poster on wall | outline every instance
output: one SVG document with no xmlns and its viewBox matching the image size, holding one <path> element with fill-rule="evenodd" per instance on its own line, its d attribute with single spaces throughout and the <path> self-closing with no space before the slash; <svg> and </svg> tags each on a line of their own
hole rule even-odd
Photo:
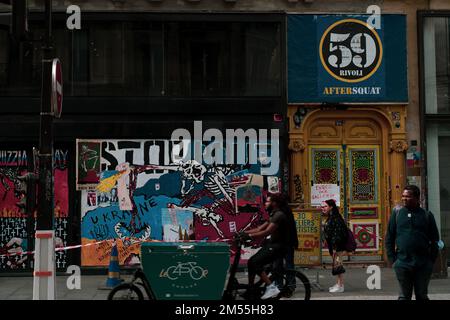
<svg viewBox="0 0 450 320">
<path fill-rule="evenodd" d="M 162 209 L 163 241 L 169 242 L 173 242 L 189 240 L 194 239 L 194 232 L 193 213 L 189 211 L 176 209 L 172 208 Z"/>
<path fill-rule="evenodd" d="M 316 266 L 321 265 L 321 216 L 319 212 L 294 212 L 294 216 L 296 223 L 299 246 L 295 253 L 294 260 L 295 265 L 308 266 Z"/>
<path fill-rule="evenodd" d="M 314 206 L 320 206 L 322 202 L 331 199 L 335 200 L 337 206 L 339 207 L 340 205 L 340 190 L 339 185 L 335 184 L 314 184 L 311 188 L 311 205 Z"/>
<path fill-rule="evenodd" d="M 76 182 L 77 190 L 90 189 L 94 189 L 100 181 L 100 174 L 101 144 L 99 141 L 91 140 L 87 141 L 81 140 L 77 140 L 76 143 Z"/>
<path fill-rule="evenodd" d="M 368 24 L 370 16 L 365 14 L 289 14 L 287 22 L 288 64 L 288 103 L 343 103 L 360 102 L 364 103 L 381 102 L 391 102 L 404 103 L 408 102 L 407 71 L 406 15 L 397 14 L 381 15 L 381 23 L 379 28 L 374 28 Z"/>
<path fill-rule="evenodd" d="M 140 245 L 143 241 L 154 240 L 160 241 L 186 237 L 198 240 L 213 241 L 231 238 L 234 232 L 260 224 L 268 216 L 262 205 L 262 198 L 268 192 L 262 188 L 264 179 L 260 163 L 242 165 L 204 164 L 191 159 L 181 159 L 180 154 L 186 148 L 185 141 L 159 140 L 92 140 L 82 140 L 82 145 L 77 140 L 77 145 L 92 149 L 98 143 L 95 154 L 99 155 L 98 164 L 90 161 L 85 167 L 98 169 L 99 183 L 93 184 L 94 178 L 81 187 L 81 232 L 82 244 L 91 244 L 102 241 L 101 245 L 93 245 L 82 247 L 82 266 L 108 266 L 112 242 L 115 238 L 118 246 L 120 265 L 126 265 L 137 261 Z M 77 165 L 83 167 L 83 159 L 77 158 Z M 248 247 L 245 251 L 252 252 L 257 248 Z M 84 157 L 78 149 L 77 157 Z"/>
</svg>

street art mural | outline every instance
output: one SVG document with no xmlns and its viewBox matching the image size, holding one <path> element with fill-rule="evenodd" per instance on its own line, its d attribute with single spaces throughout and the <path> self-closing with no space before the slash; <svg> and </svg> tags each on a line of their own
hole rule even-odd
<svg viewBox="0 0 450 320">
<path fill-rule="evenodd" d="M 68 169 L 69 153 L 67 149 L 55 149 L 54 154 L 54 219 L 55 241 L 56 247 L 67 247 L 69 240 L 69 228 L 70 224 L 69 217 L 69 188 Z M 68 265 L 67 250 L 61 250 L 56 252 L 55 257 L 56 268 L 60 270 L 66 270 Z"/>
<path fill-rule="evenodd" d="M 85 146 L 98 151 L 99 165 L 92 176 L 99 176 L 99 183 L 88 188 L 84 182 L 77 186 L 81 192 L 81 236 L 83 245 L 105 240 L 102 244 L 82 247 L 82 266 L 106 266 L 109 262 L 109 256 L 113 238 L 118 246 L 120 264 L 124 265 L 135 261 L 142 241 L 151 240 L 166 241 L 192 239 L 203 241 L 221 241 L 231 238 L 234 233 L 247 227 L 259 224 L 263 219 L 267 219 L 267 214 L 263 208 L 263 198 L 267 193 L 268 185 L 273 190 L 281 190 L 280 178 L 276 175 L 264 176 L 261 162 L 253 164 L 206 164 L 179 156 L 190 148 L 191 142 L 166 140 L 77 140 L 77 167 L 81 167 L 85 159 L 81 154 Z M 244 259 L 251 254 L 252 248 L 248 247 L 244 253 Z M 203 150 L 208 146 L 202 145 Z M 95 144 L 99 144 L 100 150 Z"/>
<path fill-rule="evenodd" d="M 0 271 L 22 270 L 33 268 L 33 254 L 25 254 L 33 249 L 32 239 L 36 226 L 36 210 L 33 214 L 27 213 L 27 196 L 29 183 L 25 178 L 33 160 L 32 151 L 25 149 L 0 150 Z M 55 189 L 54 223 L 56 235 L 56 245 L 60 247 L 67 245 L 69 223 L 68 219 L 69 209 L 68 172 L 67 166 L 68 162 L 68 150 L 56 149 L 54 153 L 54 173 Z M 58 269 L 63 269 L 67 263 L 67 253 L 63 250 L 56 253 L 56 265 Z"/>
<path fill-rule="evenodd" d="M 28 171 L 29 157 L 27 150 L 0 150 L 0 270 L 26 269 L 28 256 L 21 253 L 29 250 L 27 223 L 26 205 L 27 185 L 23 178 Z M 8 254 L 15 254 L 10 256 L 5 256 Z"/>
</svg>

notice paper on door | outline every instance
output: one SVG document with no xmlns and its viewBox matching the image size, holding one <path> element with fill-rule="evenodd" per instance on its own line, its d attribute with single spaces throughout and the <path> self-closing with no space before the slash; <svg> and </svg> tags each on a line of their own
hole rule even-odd
<svg viewBox="0 0 450 320">
<path fill-rule="evenodd" d="M 311 188 L 311 205 L 314 206 L 320 206 L 322 202 L 331 199 L 335 200 L 336 203 L 339 208 L 340 204 L 340 189 L 338 185 L 336 184 L 314 184 Z"/>
</svg>

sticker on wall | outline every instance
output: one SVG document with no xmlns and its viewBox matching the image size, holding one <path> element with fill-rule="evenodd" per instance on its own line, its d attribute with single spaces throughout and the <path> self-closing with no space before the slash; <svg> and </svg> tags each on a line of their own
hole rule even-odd
<svg viewBox="0 0 450 320">
<path fill-rule="evenodd" d="M 247 183 L 250 177 L 249 171 L 247 170 L 243 170 L 230 174 L 226 177 L 228 182 L 230 186 L 238 186 Z"/>
<path fill-rule="evenodd" d="M 407 176 L 407 184 L 410 185 L 414 185 L 421 189 L 421 176 Z"/>
<path fill-rule="evenodd" d="M 161 209 L 162 214 L 163 236 L 163 241 L 174 242 L 186 240 L 190 240 L 190 235 L 192 235 L 193 229 L 193 213 L 189 211 L 176 209 L 172 208 Z"/>
<path fill-rule="evenodd" d="M 279 181 L 278 177 L 274 177 L 270 176 L 268 178 L 267 176 L 268 186 L 268 192 L 271 193 L 278 193 L 280 192 L 279 185 Z"/>
<path fill-rule="evenodd" d="M 355 240 L 357 244 L 357 248 L 356 251 L 379 251 L 379 224 L 377 220 L 372 222 L 351 222 L 352 231 L 355 237 Z"/>
<path fill-rule="evenodd" d="M 234 221 L 230 221 L 229 223 L 229 227 L 230 233 L 234 233 L 237 232 L 236 226 L 236 222 Z"/>
</svg>

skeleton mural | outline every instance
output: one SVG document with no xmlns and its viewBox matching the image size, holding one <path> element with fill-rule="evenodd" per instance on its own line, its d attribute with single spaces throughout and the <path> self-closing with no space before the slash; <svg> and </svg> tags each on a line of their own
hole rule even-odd
<svg viewBox="0 0 450 320">
<path fill-rule="evenodd" d="M 130 211 L 132 215 L 129 227 L 122 222 L 115 225 L 114 230 L 120 238 L 131 237 L 141 234 L 138 238 L 142 240 L 148 239 L 151 231 L 151 227 L 147 225 L 142 225 L 134 198 L 134 193 L 136 189 L 138 175 L 147 171 L 154 170 L 168 170 L 181 172 L 181 186 L 180 191 L 182 198 L 190 204 L 196 203 L 193 199 L 198 200 L 199 196 L 207 195 L 212 199 L 223 196 L 226 201 L 229 205 L 233 206 L 234 189 L 232 189 L 225 177 L 235 171 L 229 166 L 219 167 L 215 166 L 208 169 L 194 160 L 190 160 L 171 166 L 159 166 L 155 165 L 139 166 L 131 166 L 127 163 L 119 164 L 116 168 L 117 172 L 113 176 L 101 181 L 97 189 L 106 192 L 112 190 L 116 181 L 121 209 Z M 223 237 L 223 232 L 217 227 L 217 223 L 222 221 L 222 216 L 214 212 L 220 208 L 228 205 L 221 199 L 212 205 L 201 208 L 193 207 L 187 207 L 187 203 L 183 203 L 181 207 L 171 203 L 168 207 L 179 208 L 191 211 L 201 220 L 204 225 L 212 225 L 220 237 Z M 194 187 L 199 184 L 203 184 L 203 189 L 200 191 L 194 191 Z M 120 182 L 128 179 L 128 186 Z M 229 214 L 235 211 L 229 210 Z"/>
<path fill-rule="evenodd" d="M 203 225 L 209 225 L 213 226 L 219 237 L 224 238 L 223 232 L 219 229 L 217 224 L 223 220 L 223 215 L 216 212 L 220 211 L 225 211 L 221 213 L 234 214 L 232 208 L 234 204 L 233 200 L 235 192 L 228 183 L 226 176 L 236 171 L 230 166 L 212 166 L 207 169 L 205 166 L 200 164 L 194 160 L 190 160 L 185 162 L 181 162 L 175 169 L 171 168 L 171 170 L 176 170 L 181 171 L 182 175 L 181 194 L 184 201 L 181 206 L 170 203 L 168 207 L 187 210 L 193 212 L 200 220 Z M 206 196 L 211 199 L 219 199 L 211 205 L 206 205 L 200 208 L 191 206 L 204 196 Z M 202 184 L 203 189 L 199 191 L 194 191 L 195 184 Z M 185 186 L 189 186 L 187 190 Z"/>
<path fill-rule="evenodd" d="M 232 233 L 263 219 L 267 214 L 262 207 L 256 208 L 262 202 L 264 179 L 260 165 L 209 165 L 192 160 L 188 160 L 169 162 L 170 155 L 159 154 L 159 160 L 152 152 L 156 150 L 162 151 L 159 147 L 169 145 L 163 140 L 134 140 L 130 141 L 114 140 L 106 140 L 102 143 L 100 181 L 94 190 L 82 190 L 82 244 L 87 244 L 106 239 L 116 239 L 119 250 L 119 263 L 125 264 L 134 259 L 139 252 L 140 242 L 148 240 L 163 240 L 163 221 L 171 221 L 162 217 L 173 212 L 181 212 L 185 215 L 192 213 L 193 229 L 191 233 L 196 240 L 214 241 L 231 237 Z M 82 266 L 105 266 L 108 262 L 107 258 L 110 246 L 103 247 L 87 246 L 82 248 Z M 109 201 L 117 194 L 118 202 Z M 100 195 L 104 196 L 102 201 L 98 200 Z M 147 157 L 144 150 L 151 154 Z M 120 150 L 126 145 L 128 149 Z M 156 144 L 158 149 L 152 149 Z"/>
<path fill-rule="evenodd" d="M 233 205 L 234 188 L 233 190 L 225 177 L 235 171 L 231 166 L 211 166 L 207 169 L 204 165 L 200 164 L 194 160 L 189 160 L 185 162 L 181 162 L 176 170 L 181 171 L 182 173 L 182 182 L 181 193 L 183 197 L 187 196 L 193 189 L 195 184 L 199 184 L 203 182 L 203 187 L 217 197 L 223 196 Z M 190 187 L 186 190 L 187 185 Z"/>
<path fill-rule="evenodd" d="M 180 209 L 193 212 L 201 221 L 202 224 L 206 226 L 211 225 L 213 226 L 217 233 L 221 238 L 225 238 L 223 232 L 218 228 L 217 224 L 223 220 L 223 217 L 215 212 L 214 209 L 216 209 L 218 205 L 216 204 L 210 207 L 196 208 L 198 207 L 184 207 L 178 206 L 174 204 L 168 204 L 168 207 L 174 209 Z"/>
</svg>

